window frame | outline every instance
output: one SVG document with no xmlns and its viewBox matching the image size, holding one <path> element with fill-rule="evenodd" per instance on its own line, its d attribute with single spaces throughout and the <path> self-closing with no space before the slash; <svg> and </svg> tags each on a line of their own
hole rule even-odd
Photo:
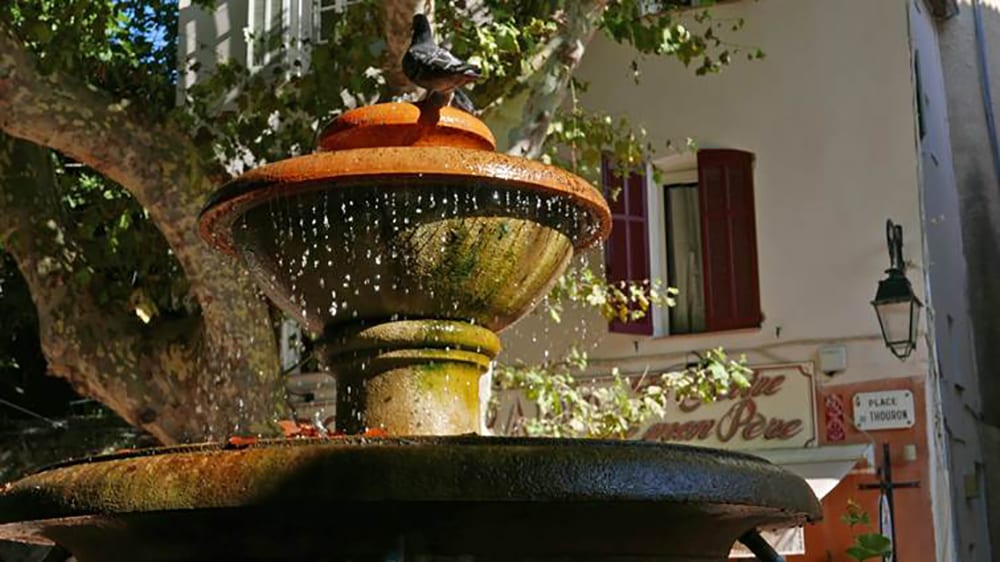
<svg viewBox="0 0 1000 562">
<path fill-rule="evenodd" d="M 699 151 L 669 156 L 646 162 L 646 206 L 647 242 L 649 273 L 651 279 L 661 279 L 665 284 L 670 278 L 668 268 L 668 219 L 666 212 L 665 192 L 668 185 L 697 183 L 701 189 L 699 153 L 710 151 L 743 155 L 749 161 L 745 169 L 748 175 L 745 179 L 749 192 L 750 204 L 743 219 L 749 221 L 750 259 L 753 278 L 740 294 L 749 294 L 753 297 L 740 302 L 750 302 L 756 310 L 755 314 L 742 318 L 732 317 L 738 321 L 722 325 L 709 326 L 707 305 L 710 276 L 704 274 L 705 292 L 702 296 L 706 303 L 706 327 L 704 331 L 670 334 L 670 310 L 665 307 L 655 307 L 650 313 L 653 329 L 649 331 L 636 332 L 624 330 L 608 330 L 616 333 L 662 337 L 694 337 L 736 331 L 759 330 L 763 323 L 764 318 L 760 287 L 760 275 L 758 254 L 755 176 L 756 155 L 747 151 L 728 149 L 706 149 Z M 736 272 L 727 281 L 732 284 L 739 283 Z M 704 228 L 705 216 L 699 212 L 699 225 Z M 703 267 L 708 254 L 703 254 Z M 654 177 L 654 169 L 659 177 Z"/>
<path fill-rule="evenodd" d="M 333 0 L 332 4 L 327 6 L 323 6 L 323 0 L 312 0 L 312 11 L 313 15 L 312 36 L 314 42 L 318 45 L 326 44 L 330 40 L 322 36 L 322 22 L 323 14 L 331 12 L 338 13 L 345 12 L 351 5 L 359 3 L 362 0 Z"/>
<path fill-rule="evenodd" d="M 247 19 L 246 66 L 249 71 L 257 72 L 282 59 L 289 61 L 298 60 L 302 62 L 290 72 L 297 74 L 304 72 L 308 64 L 308 45 L 317 38 L 319 21 L 318 12 L 321 0 L 277 0 L 281 11 L 281 47 L 263 52 L 257 61 L 257 47 L 261 41 L 269 42 L 272 31 L 271 25 L 275 20 L 273 11 L 275 0 L 248 0 L 247 5 Z M 263 4 L 263 23 L 257 22 L 257 8 Z"/>
</svg>

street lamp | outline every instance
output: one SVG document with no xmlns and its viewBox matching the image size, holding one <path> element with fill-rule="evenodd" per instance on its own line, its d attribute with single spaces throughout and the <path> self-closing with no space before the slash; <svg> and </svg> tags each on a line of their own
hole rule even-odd
<svg viewBox="0 0 1000 562">
<path fill-rule="evenodd" d="M 888 250 L 890 259 L 890 268 L 886 271 L 888 277 L 880 281 L 875 298 L 871 303 L 876 311 L 885 343 L 892 353 L 901 360 L 905 360 L 916 346 L 919 315 L 922 304 L 914 293 L 910 282 L 905 275 L 905 265 L 902 255 L 902 227 L 894 224 L 891 220 L 886 220 L 886 226 Z"/>
</svg>

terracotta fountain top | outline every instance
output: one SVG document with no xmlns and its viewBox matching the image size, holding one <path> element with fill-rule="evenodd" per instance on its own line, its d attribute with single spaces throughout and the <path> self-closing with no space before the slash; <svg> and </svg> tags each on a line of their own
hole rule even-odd
<svg viewBox="0 0 1000 562">
<path fill-rule="evenodd" d="M 421 106 L 409 103 L 395 102 L 366 106 L 347 111 L 331 123 L 320 135 L 318 148 L 323 151 L 394 146 L 445 146 L 493 151 L 497 148 L 494 136 L 481 120 L 468 113 L 449 106 L 432 111 L 422 111 Z"/>
<path fill-rule="evenodd" d="M 610 211 L 604 198 L 594 186 L 574 174 L 537 161 L 495 152 L 495 137 L 482 121 L 468 113 L 449 107 L 428 111 L 415 104 L 396 102 L 367 106 L 347 111 L 336 119 L 321 133 L 318 143 L 319 152 L 258 167 L 244 174 L 215 193 L 206 206 L 199 223 L 200 236 L 219 250 L 236 256 L 231 237 L 231 221 L 244 210 L 266 201 L 319 189 L 330 189 L 330 180 L 349 186 L 354 179 L 377 178 L 457 178 L 467 182 L 477 179 L 503 183 L 510 188 L 558 197 L 568 197 L 588 215 L 586 230 L 571 235 L 574 249 L 582 250 L 607 237 L 611 229 Z"/>
</svg>

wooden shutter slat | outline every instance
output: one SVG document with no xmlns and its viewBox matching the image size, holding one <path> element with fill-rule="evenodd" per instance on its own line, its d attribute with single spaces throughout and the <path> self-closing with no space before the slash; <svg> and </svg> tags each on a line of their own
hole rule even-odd
<svg viewBox="0 0 1000 562">
<path fill-rule="evenodd" d="M 759 326 L 762 318 L 760 307 L 752 176 L 753 154 L 736 150 L 710 149 L 698 151 L 698 165 L 702 240 L 706 331 L 714 331 Z"/>
<path fill-rule="evenodd" d="M 623 173 L 615 168 L 608 155 L 602 155 L 602 183 L 612 214 L 612 231 L 605 245 L 605 259 L 606 279 L 612 283 L 649 281 L 649 267 L 648 228 L 645 174 L 639 171 Z M 652 314 L 648 314 L 641 319 L 631 322 L 611 321 L 608 329 L 613 332 L 637 334 L 653 334 Z M 615 198 L 610 196 L 615 188 L 622 188 Z"/>
</svg>

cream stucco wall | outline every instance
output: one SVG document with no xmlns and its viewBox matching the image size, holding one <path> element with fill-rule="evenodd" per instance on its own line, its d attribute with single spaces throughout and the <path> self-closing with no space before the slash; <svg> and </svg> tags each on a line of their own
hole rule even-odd
<svg viewBox="0 0 1000 562">
<path fill-rule="evenodd" d="M 537 359 L 582 337 L 589 343 L 595 374 L 619 365 L 625 373 L 662 369 L 686 362 L 690 351 L 720 346 L 747 354 L 752 364 L 811 361 L 823 344 L 842 342 L 848 347 L 848 370 L 832 377 L 818 376 L 818 383 L 832 385 L 886 377 L 927 376 L 928 354 L 924 344 L 903 364 L 884 348 L 870 301 L 888 263 L 884 235 L 886 217 L 904 226 L 905 257 L 914 264 L 909 274 L 919 295 L 923 293 L 921 221 L 906 1 L 902 0 L 846 0 L 842 1 L 764 0 L 724 4 L 715 9 L 716 18 L 746 18 L 746 29 L 731 36 L 734 42 L 760 47 L 768 54 L 762 61 L 738 61 L 718 76 L 699 77 L 672 59 L 641 60 L 642 82 L 634 86 L 630 66 L 634 53 L 601 37 L 592 42 L 577 75 L 591 84 L 582 102 L 588 107 L 625 115 L 648 130 L 656 145 L 690 136 L 702 147 L 730 147 L 756 153 L 755 190 L 761 297 L 765 319 L 759 331 L 651 338 L 608 334 L 597 315 L 584 313 L 555 326 L 539 317 L 526 319 L 505 333 L 506 358 Z M 654 223 L 652 235 L 657 241 L 664 225 Z"/>
</svg>

